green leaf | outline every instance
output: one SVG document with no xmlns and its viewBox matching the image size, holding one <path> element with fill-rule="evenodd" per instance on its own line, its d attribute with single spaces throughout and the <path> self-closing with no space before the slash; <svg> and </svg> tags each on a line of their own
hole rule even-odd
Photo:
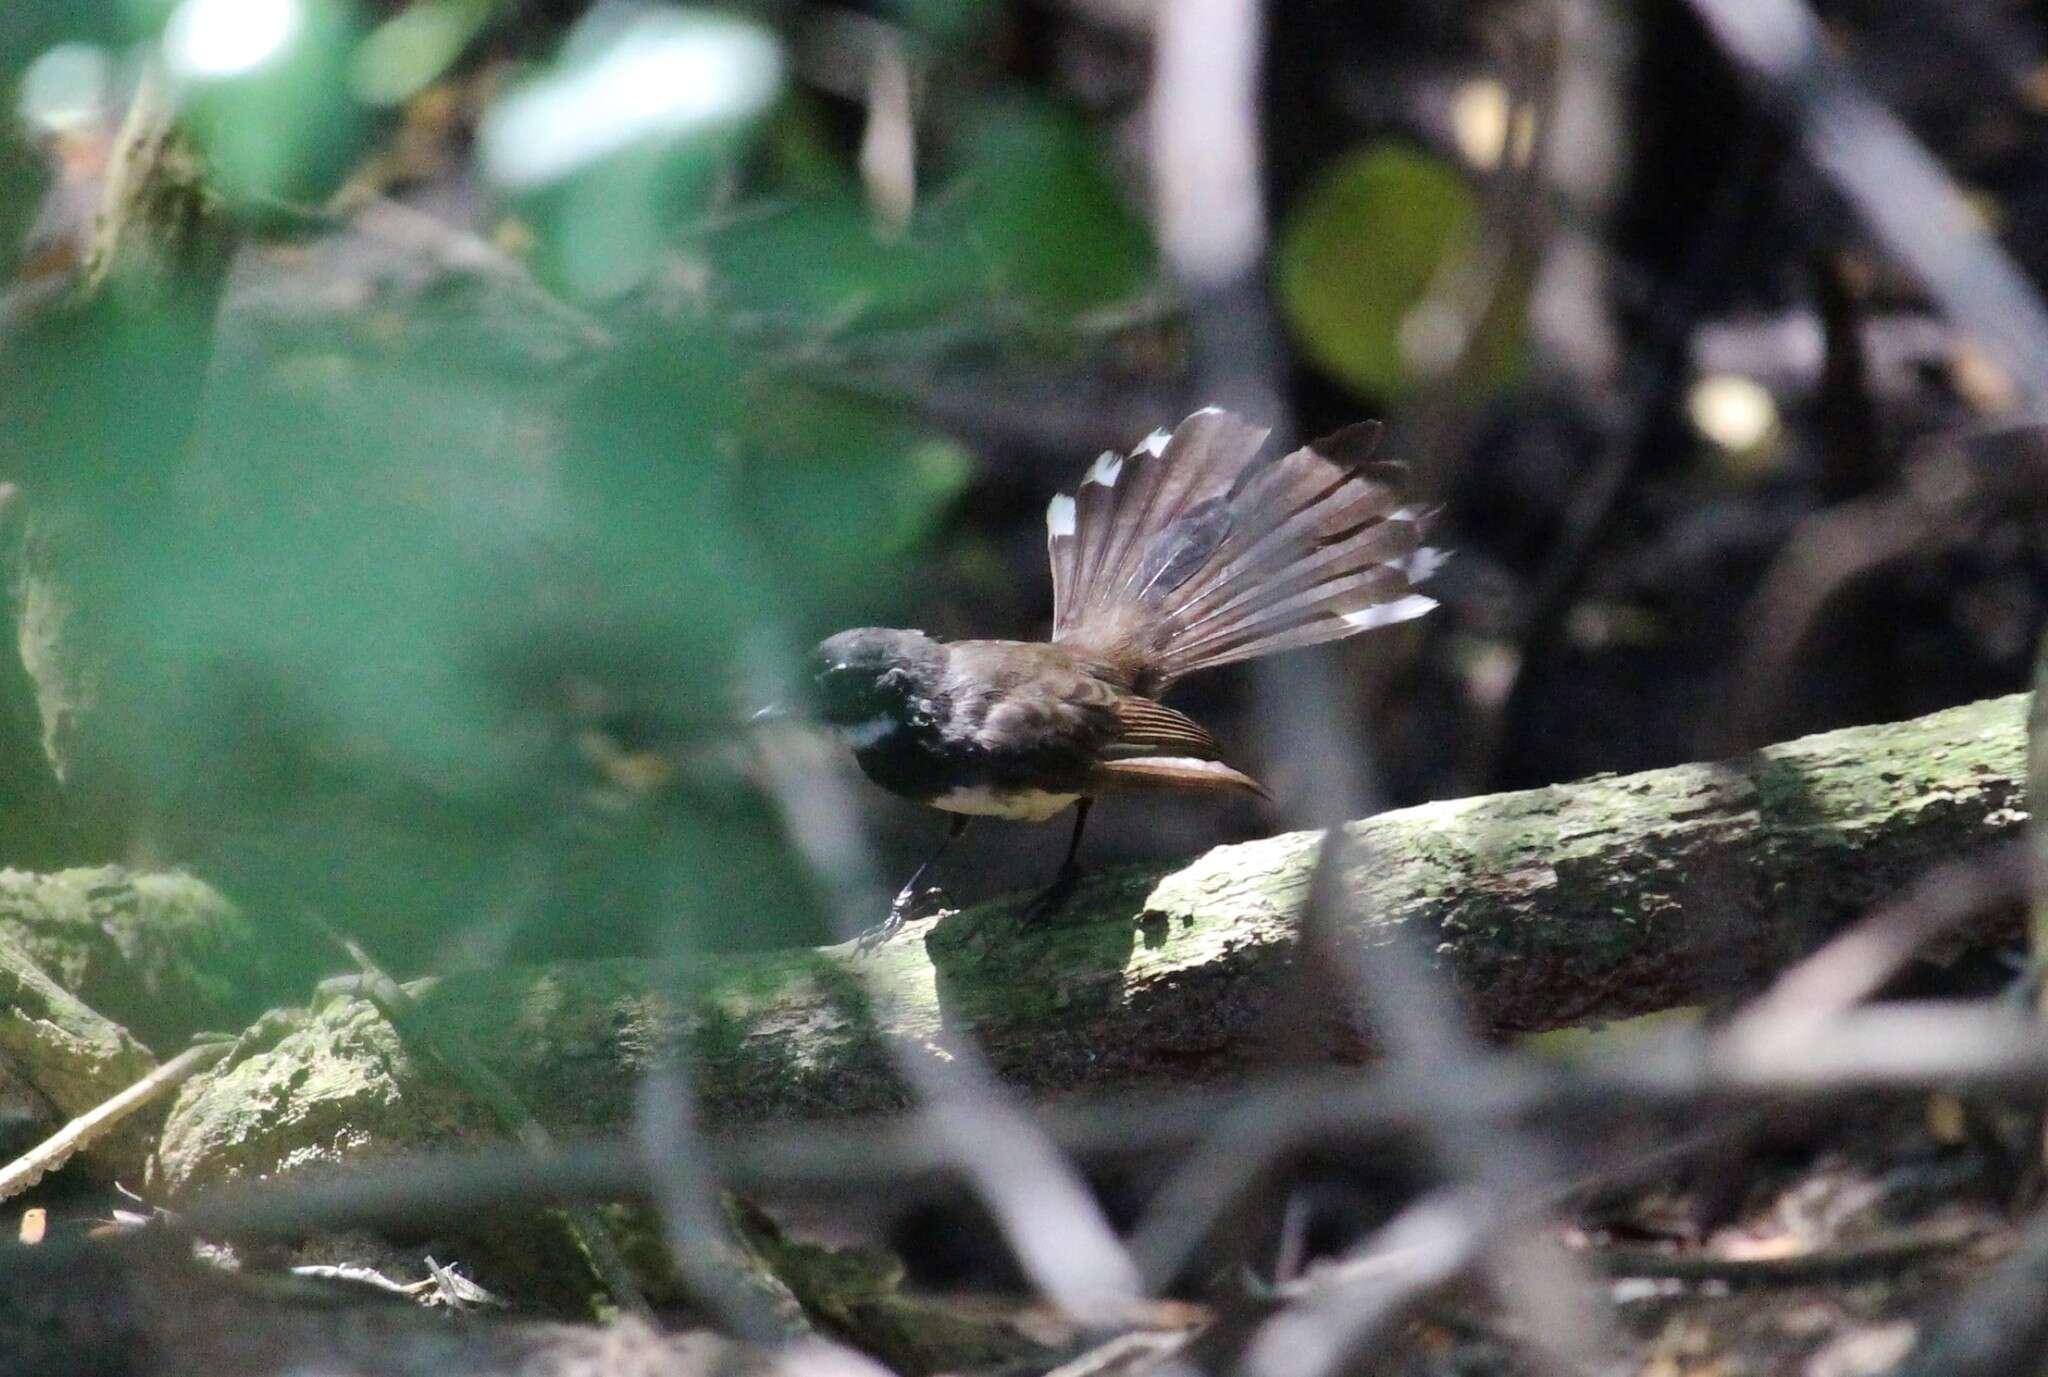
<svg viewBox="0 0 2048 1377">
<path fill-rule="evenodd" d="M 388 106 L 404 102 L 443 76 L 496 15 L 500 0 L 420 0 L 373 29 L 356 52 L 351 81 L 358 98 L 371 105 Z"/>
<path fill-rule="evenodd" d="M 970 459 L 957 444 L 929 435 L 890 407 L 824 393 L 769 375 L 758 381 L 759 404 L 750 410 L 746 498 L 766 548 L 776 552 L 777 576 L 784 586 L 807 591 L 813 599 L 865 592 L 894 579 L 900 558 L 928 534 L 938 515 L 962 492 L 972 471 Z"/>
<path fill-rule="evenodd" d="M 721 302 L 744 322 L 763 325 L 799 342 L 916 325 L 969 307 L 983 275 L 967 241 L 953 229 L 920 219 L 899 235 L 883 236 L 853 186 L 843 182 L 836 191 L 815 193 L 788 207 L 741 217 L 705 238 L 702 249 L 713 273 L 713 288 Z"/>
<path fill-rule="evenodd" d="M 1053 338 L 1075 316 L 1126 301 L 1150 284 L 1154 263 L 1144 225 L 1120 196 L 1100 159 L 1093 134 L 1080 121 L 1051 105 L 1017 99 L 974 113 L 945 159 L 936 159 L 911 225 L 892 231 L 877 226 L 849 175 L 838 188 L 766 214 L 739 217 L 703 241 L 718 298 L 744 321 L 764 325 L 791 342 L 839 342 L 927 326 L 946 336 Z"/>
</svg>

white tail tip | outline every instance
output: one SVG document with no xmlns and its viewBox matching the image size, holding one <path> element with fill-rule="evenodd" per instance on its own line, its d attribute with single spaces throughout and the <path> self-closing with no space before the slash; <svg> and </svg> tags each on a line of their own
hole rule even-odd
<svg viewBox="0 0 2048 1377">
<path fill-rule="evenodd" d="M 1094 462 L 1083 479 L 1083 483 L 1093 483 L 1108 487 L 1114 487 L 1120 475 L 1125 458 L 1113 451 L 1104 451 Z"/>
<path fill-rule="evenodd" d="M 1361 631 L 1374 629 L 1422 616 L 1438 605 L 1435 600 L 1421 594 L 1411 594 L 1395 601 L 1370 607 L 1344 615 L 1342 619 L 1346 625 Z"/>
</svg>

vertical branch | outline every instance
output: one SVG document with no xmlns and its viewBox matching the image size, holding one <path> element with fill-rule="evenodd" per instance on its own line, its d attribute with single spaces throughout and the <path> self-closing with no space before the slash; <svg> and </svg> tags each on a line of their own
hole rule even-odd
<svg viewBox="0 0 2048 1377">
<path fill-rule="evenodd" d="M 668 1252 L 690 1293 L 716 1314 L 728 1333 L 750 1342 L 768 1345 L 801 1337 L 806 1329 L 801 1317 L 777 1305 L 789 1297 L 775 1294 L 773 1281 L 742 1255 L 747 1246 L 732 1227 L 700 1131 L 694 1087 L 683 1050 L 671 1044 L 642 1081 L 634 1118 L 634 1134 L 647 1174 Z M 672 961 L 667 987 L 673 997 L 682 997 L 687 984 Z"/>
<path fill-rule="evenodd" d="M 1261 21 L 1258 0 L 1185 0 L 1158 10 L 1152 120 L 1156 213 L 1167 260 L 1190 294 L 1195 378 L 1204 398 L 1255 406 L 1284 438 L 1291 429 L 1283 414 L 1281 337 L 1261 271 L 1266 243 L 1257 104 Z M 1477 1063 L 1478 1051 L 1449 990 L 1397 936 L 1368 953 L 1347 916 L 1348 835 L 1338 824 L 1370 796 L 1364 743 L 1349 726 L 1327 660 L 1296 656 L 1260 668 L 1261 718 L 1286 733 L 1280 742 L 1283 786 L 1306 821 L 1326 827 L 1303 919 L 1308 953 L 1328 969 L 1344 998 L 1360 1005 L 1405 1074 L 1455 1083 Z M 1585 1352 L 1603 1327 L 1574 1289 L 1575 1272 L 1519 1229 L 1495 1240 L 1494 1273 L 1512 1303 L 1531 1321 L 1538 1346 L 1560 1357 Z M 1447 1112 L 1422 1127 L 1453 1175 L 1477 1183 L 1497 1208 L 1524 1179 L 1514 1169 L 1516 1148 L 1500 1136 L 1476 1132 Z M 1325 1319 L 1292 1308 L 1264 1326 L 1247 1356 L 1253 1363 L 1275 1343 L 1303 1354 L 1303 1329 L 1325 1330 Z M 1316 1370 L 1341 1360 L 1345 1343 L 1333 1332 Z M 1155 1267 L 1176 1250 L 1170 1243 L 1152 1255 Z M 1146 1239 L 1162 1244 L 1157 1223 Z"/>
<path fill-rule="evenodd" d="M 1153 96 L 1153 153 L 1159 241 L 1191 297 L 1195 380 L 1208 400 L 1264 405 L 1258 414 L 1288 435 L 1280 382 L 1283 346 L 1262 276 L 1266 239 L 1256 77 L 1262 57 L 1258 0 L 1190 0 L 1159 9 Z M 1371 796 L 1366 748 L 1341 710 L 1328 660 L 1286 658 L 1260 668 L 1261 717 L 1285 733 L 1278 754 L 1294 810 L 1325 829 L 1303 921 L 1309 946 L 1347 999 L 1359 1003 L 1404 1074 L 1456 1084 L 1476 1067 L 1480 1052 L 1450 991 L 1398 935 L 1368 954 L 1345 915 L 1351 899 L 1343 877 L 1356 862 L 1340 823 Z M 1575 1272 L 1522 1228 L 1499 1232 L 1499 1212 L 1542 1153 L 1513 1170 L 1518 1150 L 1501 1135 L 1474 1132 L 1448 1111 L 1422 1128 L 1454 1176 L 1482 1186 L 1476 1229 L 1495 1238 L 1492 1272 L 1509 1300 L 1533 1323 L 1535 1344 L 1559 1358 L 1590 1351 L 1605 1328 L 1575 1287 Z M 1322 1368 L 1340 1362 L 1349 1343 L 1321 1316 L 1290 1308 L 1262 1329 L 1246 1356 L 1254 1372 L 1276 1343 L 1296 1354 L 1321 1351 Z M 1305 1342 L 1305 1330 L 1329 1331 L 1322 1351 Z M 1156 1267 L 1177 1250 L 1169 1243 L 1152 1256 Z M 1146 1242 L 1161 1244 L 1157 1222 Z"/>
<path fill-rule="evenodd" d="M 1272 426 L 1283 440 L 1289 433 L 1283 389 L 1284 347 L 1262 274 L 1268 237 L 1261 176 L 1258 88 L 1262 48 L 1259 0 L 1178 0 L 1155 10 L 1154 67 L 1148 112 L 1155 226 L 1167 265 L 1188 295 L 1192 384 L 1201 401 L 1229 405 Z"/>
<path fill-rule="evenodd" d="M 155 691 L 138 686 L 154 676 L 118 671 L 134 654 L 119 584 L 129 563 L 107 560 L 108 550 L 125 548 L 143 531 L 160 532 L 170 507 L 165 491 L 199 424 L 216 309 L 236 243 L 236 232 L 205 188 L 197 156 L 181 135 L 161 71 L 146 67 L 112 148 L 93 223 L 69 295 L 41 295 L 0 341 L 0 477 L 21 483 L 23 532 L 6 552 L 21 660 L 33 685 L 47 753 L 68 802 L 74 860 L 123 856 L 146 809 L 143 792 L 103 750 L 121 695 Z"/>
<path fill-rule="evenodd" d="M 2030 853 L 2029 913 L 2031 971 L 2041 993 L 2043 1014 L 2048 1017 L 2048 982 L 2042 979 L 2048 972 L 2048 634 L 2044 634 L 2037 648 L 2027 726 L 2028 736 L 2027 796 L 2030 802 L 2028 841 Z"/>
</svg>

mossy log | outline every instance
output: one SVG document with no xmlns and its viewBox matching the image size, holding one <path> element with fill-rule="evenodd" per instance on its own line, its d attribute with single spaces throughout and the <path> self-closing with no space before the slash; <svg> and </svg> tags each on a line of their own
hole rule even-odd
<svg viewBox="0 0 2048 1377">
<path fill-rule="evenodd" d="M 416 992 L 435 1037 L 482 1054 L 550 1128 L 566 1134 L 618 1128 L 653 1052 L 676 1035 L 692 1044 L 711 1124 L 885 1110 L 905 1102 L 886 1044 L 936 1050 L 955 1031 L 971 1032 L 1011 1083 L 1041 1094 L 1231 1075 L 1276 1057 L 1355 1057 L 1362 1038 L 1329 1001 L 1306 1000 L 1298 916 L 1317 846 L 1313 833 L 1220 848 L 1176 871 L 1130 870 L 1096 877 L 1055 925 L 1027 927 L 1009 900 L 919 923 L 874 951 L 808 950 L 708 963 L 685 1016 L 660 994 L 653 966 L 623 959 L 481 972 L 420 984 Z M 2014 833 L 2024 822 L 2026 698 L 2010 696 L 1895 724 L 1847 729 L 1780 745 L 1744 759 L 1400 809 L 1352 825 L 1351 925 L 1366 941 L 1399 925 L 1425 935 L 1484 1023 L 1503 1033 L 1579 1025 L 1701 1002 L 1745 990 L 1927 866 Z M 493 1123 L 361 999 L 343 998 L 275 1026 L 183 1090 L 161 1138 L 157 1183 L 170 1190 L 495 1135 Z"/>
</svg>

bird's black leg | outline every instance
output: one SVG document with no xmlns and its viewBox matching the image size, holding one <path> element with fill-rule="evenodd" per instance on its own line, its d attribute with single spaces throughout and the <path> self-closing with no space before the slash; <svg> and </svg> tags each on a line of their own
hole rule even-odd
<svg viewBox="0 0 2048 1377">
<path fill-rule="evenodd" d="M 1028 923 L 1046 919 L 1063 906 L 1073 893 L 1081 873 L 1077 856 L 1092 802 L 1091 798 L 1084 797 L 1077 803 L 1075 823 L 1064 860 L 1053 882 L 1036 896 L 1026 908 L 1023 916 Z"/>
<path fill-rule="evenodd" d="M 923 878 L 943 857 L 951 846 L 968 828 L 971 817 L 956 814 L 951 818 L 947 835 L 934 853 L 918 866 L 899 891 L 892 902 L 888 916 L 879 924 L 863 932 L 858 939 L 859 949 L 865 950 L 886 940 L 898 931 L 914 910 L 919 894 L 919 885 Z"/>
</svg>

